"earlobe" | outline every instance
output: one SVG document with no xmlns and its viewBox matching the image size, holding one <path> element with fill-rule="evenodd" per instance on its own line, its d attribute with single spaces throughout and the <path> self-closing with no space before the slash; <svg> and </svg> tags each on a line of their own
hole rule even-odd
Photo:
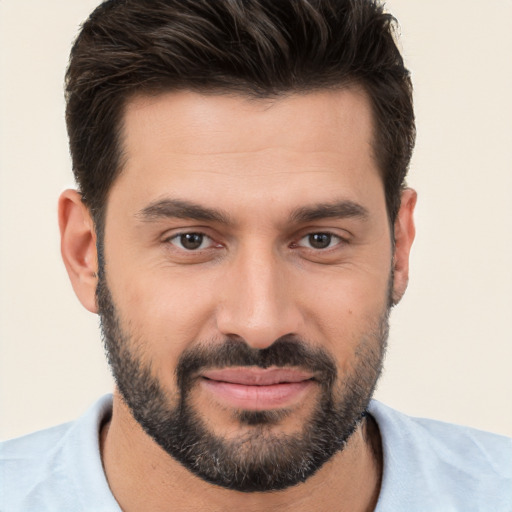
<svg viewBox="0 0 512 512">
<path fill-rule="evenodd" d="M 401 197 L 401 205 L 394 226 L 395 244 L 393 264 L 393 305 L 397 304 L 401 299 L 408 285 L 409 273 L 409 258 L 412 245 L 415 235 L 415 228 L 413 215 L 415 206 L 417 201 L 417 194 L 413 189 L 407 188 L 403 190 Z"/>
<path fill-rule="evenodd" d="M 88 209 L 84 204 L 80 194 L 75 190 L 65 190 L 59 198 L 58 212 L 61 241 L 61 254 L 74 290 L 78 298 L 84 307 L 93 313 L 97 312 L 95 293 L 96 293 L 98 265 L 97 264 L 96 235 L 92 218 Z"/>
</svg>

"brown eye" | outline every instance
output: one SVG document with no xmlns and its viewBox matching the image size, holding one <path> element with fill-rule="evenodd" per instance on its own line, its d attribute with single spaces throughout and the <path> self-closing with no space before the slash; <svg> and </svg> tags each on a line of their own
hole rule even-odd
<svg viewBox="0 0 512 512">
<path fill-rule="evenodd" d="M 312 248 L 319 249 L 325 249 L 329 247 L 331 243 L 332 239 L 332 235 L 327 233 L 316 233 L 308 235 L 308 240 L 309 244 Z"/>
<path fill-rule="evenodd" d="M 312 250 L 324 250 L 334 248 L 335 246 L 342 245 L 345 241 L 344 239 L 334 234 L 327 232 L 315 232 L 307 235 L 301 238 L 297 244 L 297 246 Z"/>
<path fill-rule="evenodd" d="M 211 242 L 210 238 L 205 235 L 201 233 L 184 233 L 175 236 L 170 240 L 172 244 L 181 249 L 192 251 L 206 248 Z"/>
</svg>

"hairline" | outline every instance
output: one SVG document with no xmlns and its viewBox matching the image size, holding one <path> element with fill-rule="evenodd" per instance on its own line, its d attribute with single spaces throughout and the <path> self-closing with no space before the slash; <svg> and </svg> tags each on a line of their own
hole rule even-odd
<svg viewBox="0 0 512 512">
<path fill-rule="evenodd" d="M 251 101 L 279 100 L 295 96 L 304 96 L 321 92 L 354 90 L 364 95 L 370 107 L 371 119 L 371 139 L 369 145 L 371 149 L 371 157 L 375 162 L 384 191 L 386 191 L 386 181 L 385 172 L 378 156 L 378 119 L 375 109 L 374 102 L 363 81 L 359 79 L 348 77 L 347 80 L 330 85 L 321 85 L 299 88 L 282 89 L 271 91 L 258 91 L 249 87 L 193 86 L 167 87 L 163 85 L 152 87 L 142 87 L 128 93 L 122 98 L 118 113 L 119 118 L 115 128 L 116 132 L 116 168 L 102 204 L 94 213 L 86 203 L 94 223 L 97 235 L 103 236 L 110 192 L 122 174 L 127 164 L 126 144 L 126 112 L 129 104 L 138 99 L 151 98 L 158 98 L 165 95 L 183 92 L 190 92 L 199 94 L 203 96 L 223 96 L 244 99 Z M 391 229 L 393 220 L 386 201 L 386 212 Z"/>
</svg>

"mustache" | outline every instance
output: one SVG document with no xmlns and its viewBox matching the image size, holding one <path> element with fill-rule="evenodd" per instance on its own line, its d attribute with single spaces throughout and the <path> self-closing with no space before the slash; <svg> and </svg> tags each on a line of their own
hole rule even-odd
<svg viewBox="0 0 512 512">
<path fill-rule="evenodd" d="M 232 336 L 219 344 L 202 344 L 185 351 L 180 358 L 176 370 L 177 382 L 181 389 L 186 389 L 199 372 L 209 369 L 232 367 L 258 367 L 264 369 L 274 366 L 279 367 L 297 367 L 308 371 L 314 374 L 316 380 L 325 385 L 330 387 L 337 377 L 336 363 L 326 350 L 318 348 L 313 348 L 297 337 L 292 335 L 287 335 L 278 339 L 271 345 L 264 349 L 256 349 L 251 347 L 241 338 Z"/>
</svg>

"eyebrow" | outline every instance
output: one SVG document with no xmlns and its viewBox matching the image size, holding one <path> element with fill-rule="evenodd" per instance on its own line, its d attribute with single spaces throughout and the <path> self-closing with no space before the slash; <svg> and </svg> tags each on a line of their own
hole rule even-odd
<svg viewBox="0 0 512 512">
<path fill-rule="evenodd" d="M 233 224 L 228 214 L 220 210 L 202 206 L 189 201 L 177 199 L 162 199 L 152 203 L 136 213 L 136 217 L 145 222 L 149 222 L 167 218 L 174 218 L 212 222 L 218 222 L 224 224 Z M 368 218 L 369 214 L 368 210 L 361 205 L 350 200 L 342 200 L 331 203 L 321 203 L 309 206 L 300 207 L 292 212 L 290 216 L 290 220 L 295 223 L 302 223 L 331 218 L 343 219 L 344 218 L 360 218 L 364 220 Z"/>
<path fill-rule="evenodd" d="M 310 206 L 307 206 L 296 209 L 291 216 L 292 221 L 299 223 L 309 222 L 331 218 L 339 219 L 350 218 L 359 218 L 365 221 L 369 216 L 369 212 L 367 208 L 351 200 L 342 200 L 331 203 L 322 203 Z"/>
<path fill-rule="evenodd" d="M 147 222 L 167 218 L 175 218 L 205 221 L 214 221 L 225 224 L 231 223 L 228 215 L 222 211 L 202 206 L 192 202 L 176 199 L 163 199 L 152 203 L 136 213 L 136 217 Z"/>
</svg>

